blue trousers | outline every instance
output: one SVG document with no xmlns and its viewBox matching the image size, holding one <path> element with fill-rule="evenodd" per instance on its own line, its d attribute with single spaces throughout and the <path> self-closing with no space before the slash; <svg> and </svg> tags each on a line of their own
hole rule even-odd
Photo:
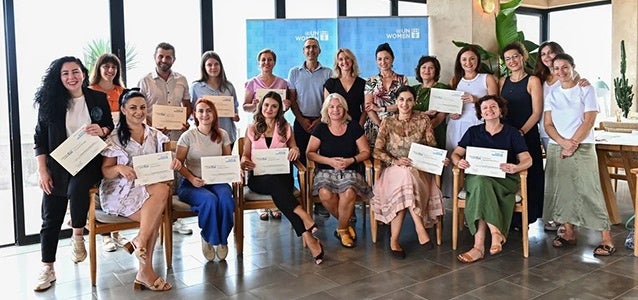
<svg viewBox="0 0 638 300">
<path fill-rule="evenodd" d="M 181 183 L 178 189 L 178 195 L 180 200 L 190 205 L 192 211 L 198 213 L 198 222 L 201 229 L 201 235 L 204 240 L 210 244 L 215 245 L 228 245 L 228 237 L 234 225 L 234 211 L 235 201 L 232 195 L 232 190 L 229 184 L 215 184 L 205 185 L 199 188 L 194 187 L 187 179 L 182 179 Z"/>
</svg>

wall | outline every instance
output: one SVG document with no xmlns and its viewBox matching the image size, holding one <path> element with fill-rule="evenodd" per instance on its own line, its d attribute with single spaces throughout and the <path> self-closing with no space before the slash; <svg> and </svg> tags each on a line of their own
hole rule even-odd
<svg viewBox="0 0 638 300">
<path fill-rule="evenodd" d="M 612 64 L 612 78 L 620 77 L 620 44 L 621 40 L 625 40 L 626 58 L 626 77 L 629 78 L 629 84 L 634 86 L 634 103 L 630 111 L 638 111 L 637 99 L 638 95 L 638 22 L 637 18 L 638 14 L 638 1 L 634 0 L 612 0 L 612 18 L 613 22 L 612 33 Z M 615 100 L 615 96 L 612 96 L 612 107 L 617 110 L 617 105 Z"/>
</svg>

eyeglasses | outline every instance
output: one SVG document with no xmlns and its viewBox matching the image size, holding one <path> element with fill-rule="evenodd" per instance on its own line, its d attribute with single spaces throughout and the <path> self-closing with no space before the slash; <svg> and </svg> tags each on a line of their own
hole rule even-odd
<svg viewBox="0 0 638 300">
<path fill-rule="evenodd" d="M 508 57 L 504 57 L 504 61 L 507 62 L 508 62 L 513 59 L 516 60 L 521 56 L 518 54 L 513 54 L 512 56 Z"/>
</svg>

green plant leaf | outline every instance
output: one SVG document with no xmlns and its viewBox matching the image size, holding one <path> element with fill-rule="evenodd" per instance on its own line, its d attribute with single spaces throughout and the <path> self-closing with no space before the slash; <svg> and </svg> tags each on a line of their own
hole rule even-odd
<svg viewBox="0 0 638 300">
<path fill-rule="evenodd" d="M 500 9 L 499 14 L 510 15 L 514 14 L 515 10 L 520 6 L 523 0 L 511 0 L 511 1 L 500 3 Z"/>
<path fill-rule="evenodd" d="M 496 18 L 496 37 L 498 45 L 499 50 L 502 49 L 509 44 L 515 41 L 520 41 L 520 35 L 517 29 L 516 15 L 514 14 L 507 15 L 499 13 Z"/>
</svg>

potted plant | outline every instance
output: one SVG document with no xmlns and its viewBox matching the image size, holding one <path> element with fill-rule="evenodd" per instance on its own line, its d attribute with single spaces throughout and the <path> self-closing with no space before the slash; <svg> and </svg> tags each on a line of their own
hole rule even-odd
<svg viewBox="0 0 638 300">
<path fill-rule="evenodd" d="M 614 89 L 616 101 L 619 107 L 622 111 L 624 117 L 627 118 L 630 109 L 633 103 L 633 85 L 629 85 L 629 80 L 625 77 L 626 67 L 626 55 L 624 41 L 623 39 L 621 42 L 621 54 L 620 69 L 621 77 L 614 78 Z"/>
</svg>

